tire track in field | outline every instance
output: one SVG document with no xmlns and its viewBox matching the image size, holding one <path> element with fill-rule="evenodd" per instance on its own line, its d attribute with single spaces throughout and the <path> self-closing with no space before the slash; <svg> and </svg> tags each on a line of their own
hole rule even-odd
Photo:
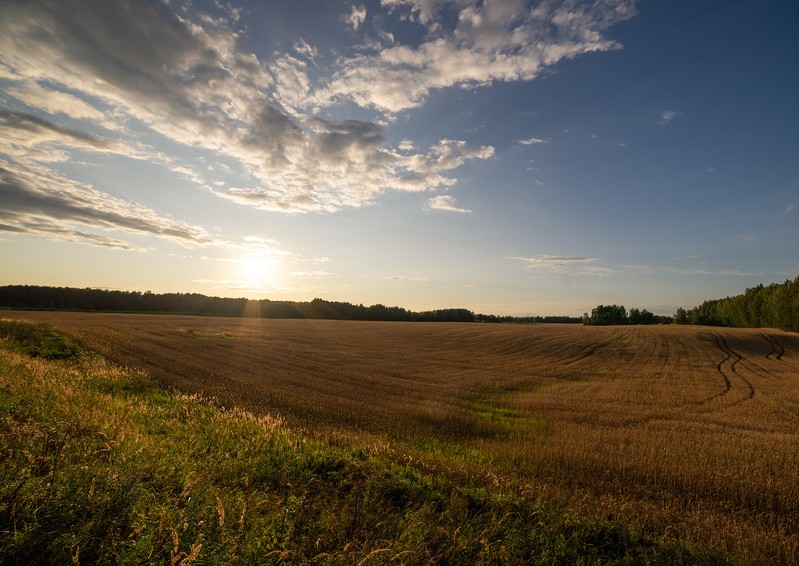
<svg viewBox="0 0 799 566">
<path fill-rule="evenodd" d="M 599 349 L 603 347 L 607 346 L 607 344 L 590 344 L 585 347 L 576 354 L 568 359 L 561 364 L 564 365 L 572 365 L 579 362 L 592 355 Z"/>
<path fill-rule="evenodd" d="M 720 342 L 721 338 L 719 335 L 715 335 L 716 339 L 716 344 L 722 351 L 725 355 L 724 359 L 719 362 L 716 367 L 718 372 L 721 376 L 725 384 L 725 388 L 723 392 L 716 396 L 710 398 L 706 401 L 710 401 L 714 399 L 728 394 L 732 387 L 732 383 L 726 372 L 723 369 L 724 364 L 728 362 L 732 358 L 732 354 L 730 352 L 723 349 Z M 731 368 L 734 373 L 734 362 Z"/>
<path fill-rule="evenodd" d="M 750 399 L 754 397 L 755 391 L 753 384 L 746 378 L 737 371 L 737 367 L 740 362 L 744 366 L 744 358 L 729 346 L 728 342 L 721 334 L 713 333 L 716 338 L 716 343 L 720 350 L 728 356 L 724 360 L 718 364 L 717 368 L 723 375 L 722 367 L 724 363 L 730 360 L 735 360 L 730 363 L 730 371 L 745 384 L 748 390 L 748 394 L 747 398 Z M 725 379 L 731 386 L 731 381 L 727 375 Z M 731 389 L 730 387 L 727 391 Z"/>
<path fill-rule="evenodd" d="M 700 405 L 705 407 L 701 412 L 704 413 L 712 411 L 714 408 L 707 408 L 707 406 L 715 401 L 719 401 L 729 395 L 733 388 L 733 376 L 737 376 L 737 365 L 741 359 L 741 356 L 734 352 L 729 346 L 724 338 L 715 332 L 711 332 L 715 346 L 719 349 L 724 356 L 716 365 L 717 372 L 723 380 L 724 386 L 720 392 L 701 401 Z M 732 401 L 728 406 L 734 405 L 742 401 Z M 729 365 L 729 369 L 724 368 Z"/>
<path fill-rule="evenodd" d="M 772 373 L 767 369 L 762 366 L 754 359 L 747 357 L 739 356 L 740 365 L 760 378 L 768 379 L 772 377 Z M 765 339 L 771 348 L 770 352 L 765 355 L 765 359 L 771 361 L 777 361 L 782 362 L 782 357 L 786 351 L 783 346 L 775 339 L 764 333 L 759 336 Z M 746 378 L 741 377 L 746 383 L 751 384 Z M 757 360 L 761 357 L 757 355 Z"/>
<path fill-rule="evenodd" d="M 770 346 L 771 350 L 765 357 L 770 360 L 773 355 L 774 359 L 778 361 L 782 361 L 782 358 L 785 353 L 785 349 L 780 342 L 773 337 L 768 334 L 764 333 L 760 336 L 762 336 Z"/>
</svg>

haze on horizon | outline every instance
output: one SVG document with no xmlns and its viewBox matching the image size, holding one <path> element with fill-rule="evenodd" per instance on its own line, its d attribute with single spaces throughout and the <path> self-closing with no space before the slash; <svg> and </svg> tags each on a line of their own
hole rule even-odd
<svg viewBox="0 0 799 566">
<path fill-rule="evenodd" d="M 0 2 L 0 284 L 36 284 L 304 301 L 315 297 L 356 303 L 397 305 L 414 310 L 459 307 L 499 315 L 580 315 L 598 304 L 618 303 L 666 314 L 763 283 L 780 282 L 799 273 L 799 105 L 799 72 L 799 5 L 786 2 L 623 0 L 477 0 L 283 1 L 34 0 Z"/>
</svg>

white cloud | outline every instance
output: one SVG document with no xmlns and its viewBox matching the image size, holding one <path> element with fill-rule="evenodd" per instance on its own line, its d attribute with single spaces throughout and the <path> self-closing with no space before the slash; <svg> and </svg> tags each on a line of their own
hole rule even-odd
<svg viewBox="0 0 799 566">
<path fill-rule="evenodd" d="M 332 277 L 340 277 L 340 275 L 332 272 L 323 271 L 319 270 L 313 271 L 296 271 L 289 273 L 293 277 L 303 279 L 316 279 Z"/>
<path fill-rule="evenodd" d="M 293 48 L 296 53 L 309 59 L 313 60 L 318 57 L 319 54 L 317 49 L 307 43 L 304 39 L 300 39 L 293 44 Z"/>
<path fill-rule="evenodd" d="M 540 138 L 531 137 L 526 139 L 517 140 L 518 145 L 526 145 L 545 144 L 549 143 L 548 141 Z"/>
<path fill-rule="evenodd" d="M 508 258 L 520 261 L 527 264 L 530 268 L 547 267 L 560 267 L 570 265 L 590 263 L 596 261 L 596 258 L 578 257 L 569 257 L 544 255 L 542 256 L 516 256 Z"/>
<path fill-rule="evenodd" d="M 612 275 L 618 273 L 617 269 L 596 265 L 598 258 L 582 257 L 569 257 L 544 255 L 542 256 L 513 256 L 507 258 L 524 263 L 528 269 L 536 271 L 559 273 L 565 273 L 602 276 Z"/>
<path fill-rule="evenodd" d="M 389 280 L 403 282 L 425 282 L 429 280 L 426 278 L 416 277 L 410 276 L 399 275 L 395 276 L 390 276 L 379 278 L 385 280 Z"/>
<path fill-rule="evenodd" d="M 782 214 L 785 215 L 789 214 L 795 209 L 799 206 L 799 203 L 795 202 L 791 202 L 793 203 L 789 203 L 782 211 Z"/>
<path fill-rule="evenodd" d="M 462 213 L 471 213 L 471 210 L 456 206 L 456 202 L 455 198 L 449 195 L 439 195 L 429 199 L 427 207 L 430 210 L 437 210 Z"/>
<path fill-rule="evenodd" d="M 39 166 L 28 167 L 0 160 L 0 193 L 4 205 L 0 211 L 0 231 L 41 236 L 48 238 L 130 250 L 143 251 L 141 247 L 135 246 L 114 237 L 96 232 L 121 232 L 131 235 L 153 236 L 173 241 L 185 247 L 212 244 L 213 238 L 201 227 L 164 216 L 135 202 L 118 199 L 87 185 L 70 180 L 47 168 Z"/>
<path fill-rule="evenodd" d="M 620 44 L 601 35 L 609 27 L 634 15 L 635 0 L 596 0 L 589 2 L 544 2 L 532 9 L 519 0 L 496 0 L 492 2 L 427 0 L 384 0 L 382 5 L 404 12 L 412 19 L 427 26 L 428 36 L 419 46 L 398 45 L 377 48 L 374 53 L 361 54 L 341 61 L 339 70 L 326 87 L 316 94 L 320 104 L 329 105 L 340 99 L 349 99 L 362 106 L 369 106 L 390 114 L 420 106 L 432 91 L 455 86 L 470 88 L 500 81 L 507 82 L 532 80 L 557 63 L 586 53 L 616 49 Z M 457 19 L 449 20 L 439 16 L 445 4 L 458 11 Z"/>
<path fill-rule="evenodd" d="M 180 174 L 212 189 L 216 195 L 249 206 L 284 212 L 329 211 L 372 204 L 380 193 L 389 190 L 420 191 L 449 186 L 457 181 L 447 174 L 470 159 L 485 159 L 494 154 L 490 146 L 471 147 L 459 140 L 444 140 L 426 149 L 416 150 L 411 142 L 392 148 L 378 123 L 352 120 L 323 120 L 309 115 L 311 104 L 317 100 L 307 66 L 318 51 L 301 39 L 293 45 L 293 54 L 278 54 L 269 65 L 241 48 L 244 44 L 224 20 L 202 17 L 186 6 L 175 14 L 168 5 L 130 0 L 89 3 L 78 0 L 33 0 L 21 3 L 0 3 L 0 50 L 3 54 L 3 75 L 11 78 L 14 95 L 41 112 L 58 113 L 102 126 L 110 120 L 131 125 L 116 139 L 100 138 L 40 120 L 33 111 L 27 118 L 19 114 L 6 118 L 6 130 L 20 134 L 17 138 L 6 138 L 0 152 L 13 159 L 48 161 L 66 160 L 74 149 L 111 152 L 177 167 Z M 134 140 L 155 133 L 190 150 L 211 150 L 222 160 L 239 163 L 241 171 L 236 181 L 204 178 L 197 170 L 166 155 L 159 155 Z M 344 59 L 341 66 L 348 69 L 353 60 Z"/>
<path fill-rule="evenodd" d="M 365 21 L 367 12 L 365 7 L 363 6 L 354 5 L 346 19 L 349 24 L 351 25 L 352 29 L 357 31 L 358 29 Z"/>
<path fill-rule="evenodd" d="M 35 81 L 21 84 L 15 88 L 6 89 L 6 92 L 31 107 L 40 109 L 50 114 L 63 114 L 76 119 L 86 119 L 104 123 L 106 127 L 114 125 L 108 121 L 104 122 L 104 114 L 98 109 L 77 97 L 68 93 L 57 90 L 49 90 L 42 87 Z"/>
<path fill-rule="evenodd" d="M 67 129 L 56 125 L 28 114 L 0 110 L 0 153 L 16 159 L 35 160 L 46 162 L 67 161 L 68 155 L 60 149 L 65 146 L 96 151 L 102 151 L 111 145 L 106 140 Z"/>
<path fill-rule="evenodd" d="M 320 119 L 313 112 L 342 98 L 389 115 L 421 105 L 433 91 L 456 86 L 468 88 L 500 81 L 529 81 L 560 61 L 590 52 L 618 48 L 618 44 L 602 35 L 608 27 L 633 15 L 634 0 L 544 2 L 531 9 L 520 1 L 383 0 L 382 5 L 425 27 L 426 34 L 418 45 L 397 44 L 389 31 L 377 31 L 380 42 L 337 60 L 336 73 L 317 88 L 309 71 L 317 72 L 318 50 L 300 38 L 289 53 L 277 54 L 269 63 L 242 49 L 244 44 L 224 19 L 207 18 L 187 7 L 175 13 L 168 4 L 136 1 L 32 0 L 0 3 L 0 75 L 11 84 L 5 91 L 29 107 L 30 113 L 0 111 L 0 195 L 0 231 L 137 251 L 145 248 L 124 240 L 124 235 L 163 238 L 186 247 L 217 246 L 246 253 L 285 254 L 276 242 L 254 238 L 235 243 L 220 241 L 200 226 L 168 217 L 131 200 L 123 200 L 52 170 L 53 163 L 66 162 L 78 152 L 113 154 L 157 163 L 233 202 L 262 209 L 287 212 L 330 211 L 372 204 L 383 191 L 425 191 L 450 187 L 457 181 L 449 174 L 470 160 L 491 159 L 495 148 L 445 138 L 425 148 L 406 138 L 393 148 L 378 121 Z M 137 141 L 158 134 L 188 150 L 212 150 L 224 162 L 235 163 L 241 171 L 235 182 L 222 180 Z M 532 267 L 562 268 L 590 263 L 593 259 L 544 257 L 523 259 Z M 470 213 L 447 194 L 429 199 L 429 210 Z M 355 5 L 347 20 L 355 31 L 365 23 L 366 7 Z M 232 23 L 241 19 L 241 9 L 218 3 Z M 445 6 L 456 12 L 454 21 L 442 16 Z M 547 141 L 530 137 L 517 143 L 530 145 Z M 332 274 L 310 270 L 303 276 Z"/>
<path fill-rule="evenodd" d="M 269 67 L 274 80 L 274 87 L 273 91 L 276 102 L 280 103 L 282 108 L 294 116 L 302 116 L 310 90 L 310 81 L 306 70 L 307 66 L 306 62 L 287 54 L 281 57 Z"/>
<path fill-rule="evenodd" d="M 675 118 L 679 115 L 679 112 L 672 110 L 665 110 L 661 111 L 659 120 L 657 124 L 664 126 L 670 123 Z"/>
<path fill-rule="evenodd" d="M 447 4 L 449 0 L 381 0 L 381 4 L 391 9 L 405 7 L 410 8 L 411 17 L 419 21 L 423 24 L 430 24 L 438 13 L 443 5 Z"/>
</svg>

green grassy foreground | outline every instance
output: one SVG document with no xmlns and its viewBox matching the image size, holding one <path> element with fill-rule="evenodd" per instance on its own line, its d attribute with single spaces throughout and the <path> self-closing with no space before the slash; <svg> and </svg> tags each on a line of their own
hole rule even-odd
<svg viewBox="0 0 799 566">
<path fill-rule="evenodd" d="M 285 427 L 280 420 L 222 408 L 205 399 L 166 392 L 145 377 L 78 348 L 72 340 L 44 327 L 0 320 L 0 562 L 6 564 L 103 564 L 158 563 L 183 564 L 346 563 L 350 564 L 625 563 L 727 563 L 727 557 L 699 547 L 652 535 L 606 518 L 578 515 L 509 486 L 496 485 L 488 479 L 443 472 L 390 450 L 353 446 L 311 439 Z"/>
</svg>

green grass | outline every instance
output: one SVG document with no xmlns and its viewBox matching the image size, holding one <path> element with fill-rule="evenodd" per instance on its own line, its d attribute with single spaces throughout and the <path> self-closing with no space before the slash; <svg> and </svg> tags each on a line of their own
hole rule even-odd
<svg viewBox="0 0 799 566">
<path fill-rule="evenodd" d="M 479 397 L 472 400 L 470 409 L 473 414 L 480 418 L 496 423 L 511 426 L 515 424 L 523 418 L 520 412 L 502 406 L 498 399 L 490 397 Z"/>
<path fill-rule="evenodd" d="M 345 563 L 349 564 L 428 563 L 452 564 L 725 563 L 724 555 L 653 535 L 605 517 L 582 515 L 549 504 L 526 491 L 478 477 L 467 478 L 442 472 L 390 449 L 375 449 L 313 440 L 285 427 L 279 419 L 222 408 L 203 398 L 167 392 L 136 372 L 112 365 L 97 355 L 76 350 L 69 356 L 44 354 L 73 348 L 53 346 L 56 335 L 41 327 L 5 329 L 0 347 L 0 562 L 6 564 L 193 564 Z M 431 458 L 476 459 L 474 452 L 446 449 L 434 442 Z M 516 416 L 487 402 L 487 412 L 512 420 Z M 75 344 L 62 336 L 63 344 Z"/>
<path fill-rule="evenodd" d="M 4 340 L 7 346 L 27 354 L 33 357 L 41 357 L 47 359 L 67 359 L 75 356 L 80 352 L 80 348 L 73 340 L 43 324 L 35 324 L 12 320 L 0 319 L 0 340 Z"/>
</svg>

